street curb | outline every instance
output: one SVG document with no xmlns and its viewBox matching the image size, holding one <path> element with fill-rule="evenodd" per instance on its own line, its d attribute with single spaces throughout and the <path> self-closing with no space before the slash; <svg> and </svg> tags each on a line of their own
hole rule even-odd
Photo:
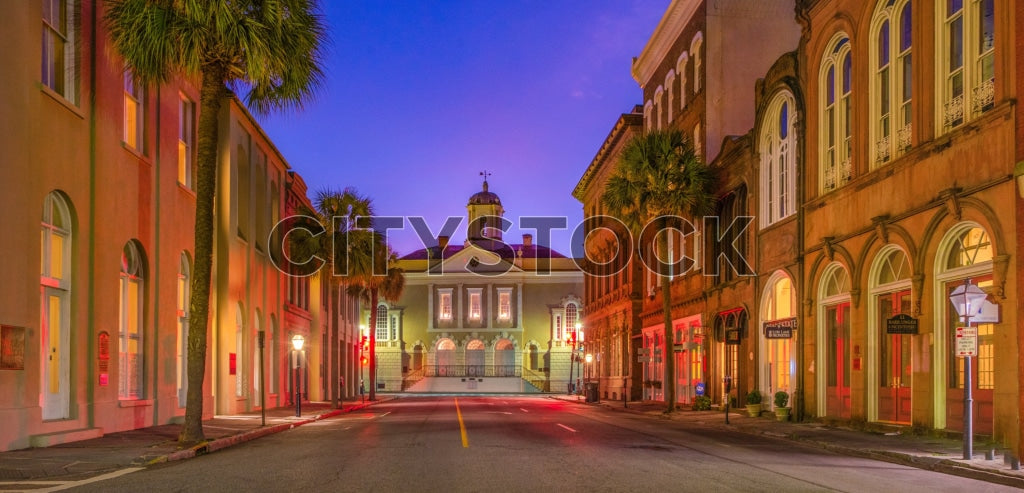
<svg viewBox="0 0 1024 493">
<path fill-rule="evenodd" d="M 259 428 L 201 443 L 186 449 L 181 450 L 149 460 L 144 464 L 147 466 L 162 463 L 189 459 L 263 437 L 292 429 L 307 424 L 365 408 L 385 401 L 383 399 L 372 402 L 359 403 L 344 409 L 335 409 L 298 421 L 285 423 Z"/>
<path fill-rule="evenodd" d="M 876 460 L 972 479 L 1024 489 L 1024 478 L 979 468 L 949 459 L 933 459 L 901 452 L 855 448 L 812 439 L 807 439 L 791 434 L 785 434 L 738 426 L 728 426 L 718 423 L 712 423 L 716 428 L 732 430 L 753 435 L 761 435 L 810 445 L 839 454 Z M 661 419 L 671 419 L 667 416 L 650 414 L 643 411 L 609 406 L 602 403 L 597 403 L 606 409 Z M 553 397 L 555 399 L 582 404 L 588 403 Z"/>
</svg>

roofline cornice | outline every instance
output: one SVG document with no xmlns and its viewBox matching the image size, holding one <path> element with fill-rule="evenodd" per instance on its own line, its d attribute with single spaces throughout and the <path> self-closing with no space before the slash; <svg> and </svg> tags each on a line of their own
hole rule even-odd
<svg viewBox="0 0 1024 493">
<path fill-rule="evenodd" d="M 642 125 L 644 115 L 636 113 L 623 113 L 619 118 L 590 164 L 571 194 L 579 201 L 584 203 L 584 196 L 590 185 L 595 174 L 612 148 L 622 137 L 625 133 L 629 125 Z"/>
<path fill-rule="evenodd" d="M 698 6 L 701 2 L 697 0 L 673 0 L 640 55 L 634 59 L 631 72 L 633 77 L 642 88 L 650 79 L 660 63 L 666 56 L 673 43 L 677 39 L 696 11 Z"/>
</svg>

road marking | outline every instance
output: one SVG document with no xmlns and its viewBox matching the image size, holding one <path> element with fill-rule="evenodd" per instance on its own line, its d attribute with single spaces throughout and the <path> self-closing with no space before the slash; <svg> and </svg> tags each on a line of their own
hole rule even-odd
<svg viewBox="0 0 1024 493">
<path fill-rule="evenodd" d="M 523 408 L 520 408 L 521 411 L 525 413 L 528 413 L 529 411 Z"/>
<path fill-rule="evenodd" d="M 376 417 L 381 417 L 381 418 L 386 416 L 390 414 L 391 414 L 392 411 L 387 411 L 389 412 L 386 412 L 381 415 L 380 415 Z"/>
<path fill-rule="evenodd" d="M 458 399 L 455 397 L 455 404 L 458 418 L 460 426 L 460 430 L 462 442 L 464 449 L 469 447 L 467 434 L 466 431 L 461 413 L 458 403 Z"/>
<path fill-rule="evenodd" d="M 577 432 L 577 430 L 567 426 L 560 423 L 557 423 L 558 426 L 563 428 L 571 432 Z"/>
<path fill-rule="evenodd" d="M 141 467 L 130 467 L 94 477 L 78 481 L 70 481 L 60 485 L 44 489 L 34 489 L 29 491 L 38 492 L 50 492 L 63 490 L 83 486 L 88 484 L 115 478 L 144 469 Z"/>
</svg>

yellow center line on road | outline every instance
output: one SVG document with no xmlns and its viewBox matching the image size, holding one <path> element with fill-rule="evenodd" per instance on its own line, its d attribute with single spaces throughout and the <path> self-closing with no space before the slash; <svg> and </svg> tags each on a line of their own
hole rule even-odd
<svg viewBox="0 0 1024 493">
<path fill-rule="evenodd" d="M 462 444 L 465 449 L 469 447 L 467 434 L 466 431 L 460 409 L 458 404 L 458 400 L 459 399 L 455 398 L 455 403 L 458 419 L 459 420 Z"/>
</svg>

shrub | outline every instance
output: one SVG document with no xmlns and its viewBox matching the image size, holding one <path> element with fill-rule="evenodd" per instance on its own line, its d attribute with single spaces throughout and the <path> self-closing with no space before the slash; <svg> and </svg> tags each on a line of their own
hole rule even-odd
<svg viewBox="0 0 1024 493">
<path fill-rule="evenodd" d="M 710 410 L 712 402 L 710 397 L 706 396 L 698 396 L 694 398 L 693 405 L 693 411 L 703 411 Z"/>
<path fill-rule="evenodd" d="M 784 391 L 779 391 L 774 394 L 774 401 L 775 407 L 779 407 L 783 408 L 787 406 L 789 398 L 789 394 Z"/>
<path fill-rule="evenodd" d="M 746 397 L 746 404 L 760 404 L 762 401 L 762 396 L 759 390 L 756 389 L 749 392 Z"/>
</svg>

